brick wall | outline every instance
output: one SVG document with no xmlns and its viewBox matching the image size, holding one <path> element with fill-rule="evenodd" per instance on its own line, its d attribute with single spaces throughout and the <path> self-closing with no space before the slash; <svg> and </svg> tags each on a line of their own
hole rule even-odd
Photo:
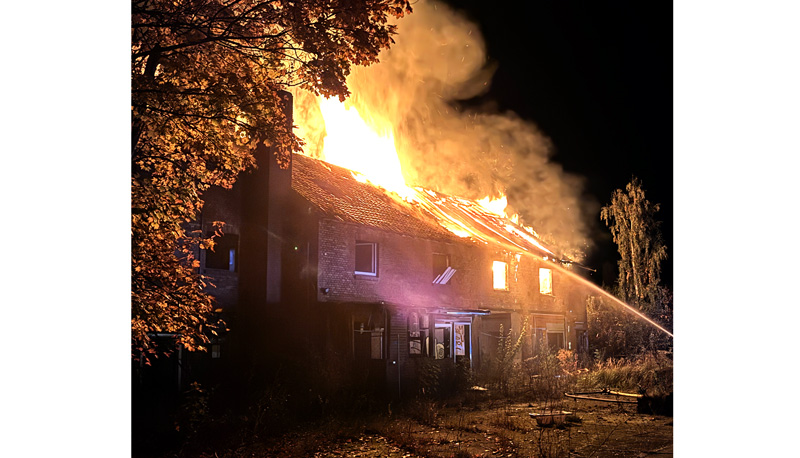
<svg viewBox="0 0 800 458">
<path fill-rule="evenodd" d="M 389 341 L 389 360 L 397 360 L 397 368 L 389 366 L 388 380 L 390 384 L 398 375 L 396 371 L 400 370 L 400 382 L 414 376 L 408 353 L 407 331 L 404 311 L 412 309 L 432 312 L 438 309 L 489 309 L 492 315 L 476 318 L 473 324 L 473 350 L 476 366 L 480 366 L 496 344 L 495 336 L 502 321 L 506 330 L 511 326 L 516 334 L 520 331 L 523 320 L 528 316 L 528 333 L 520 358 L 533 352 L 535 327 L 545 327 L 549 321 L 563 323 L 564 347 L 577 349 L 576 321 L 579 329 L 586 320 L 585 302 L 589 290 L 540 257 L 498 252 L 471 243 L 431 241 L 329 219 L 321 219 L 319 223 L 318 245 L 317 298 L 318 302 L 353 302 L 384 303 L 393 307 Z M 378 243 L 378 271 L 375 277 L 355 275 L 355 241 Z M 456 272 L 447 285 L 433 284 L 433 253 L 447 254 Z M 505 261 L 508 266 L 508 290 L 494 290 L 492 282 L 492 261 Z M 540 289 L 540 268 L 550 268 L 552 273 L 552 294 L 541 294 Z M 401 350 L 397 354 L 398 337 Z"/>
<path fill-rule="evenodd" d="M 571 309 L 577 313 L 584 308 L 585 295 L 577 285 L 553 268 L 553 295 L 544 295 L 539 292 L 539 267 L 552 267 L 542 260 L 531 255 L 519 256 L 497 252 L 469 243 L 449 243 L 415 238 L 324 218 L 320 222 L 319 244 L 318 285 L 320 289 L 329 288 L 327 295 L 318 290 L 317 299 L 321 302 L 383 302 L 398 306 L 432 308 L 482 309 L 533 312 L 564 313 Z M 373 242 L 378 244 L 378 271 L 375 277 L 355 274 L 355 241 Z M 433 284 L 433 253 L 447 254 L 450 258 L 450 266 L 457 271 L 446 285 Z M 509 267 L 509 291 L 493 290 L 491 265 L 493 260 L 506 261 Z"/>
</svg>

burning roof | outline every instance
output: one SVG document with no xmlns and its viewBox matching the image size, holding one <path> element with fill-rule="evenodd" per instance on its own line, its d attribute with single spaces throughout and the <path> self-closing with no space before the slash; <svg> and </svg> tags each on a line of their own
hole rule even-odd
<svg viewBox="0 0 800 458">
<path fill-rule="evenodd" d="M 313 204 L 324 214 L 340 220 L 366 225 L 398 233 L 437 240 L 468 240 L 474 243 L 493 246 L 501 250 L 515 252 L 527 252 L 551 258 L 560 259 L 552 250 L 544 245 L 535 234 L 502 216 L 492 213 L 477 202 L 458 197 L 450 196 L 421 188 L 414 188 L 415 193 L 406 199 L 375 185 L 357 178 L 356 174 L 350 170 L 299 154 L 293 154 L 292 188 L 304 198 Z"/>
<path fill-rule="evenodd" d="M 398 233 L 436 240 L 452 240 L 454 236 L 440 225 L 429 215 L 399 198 L 393 198 L 391 194 L 383 189 L 374 185 L 356 180 L 351 170 L 299 154 L 294 154 L 292 169 L 292 188 L 326 215 L 340 220 L 374 227 Z"/>
</svg>

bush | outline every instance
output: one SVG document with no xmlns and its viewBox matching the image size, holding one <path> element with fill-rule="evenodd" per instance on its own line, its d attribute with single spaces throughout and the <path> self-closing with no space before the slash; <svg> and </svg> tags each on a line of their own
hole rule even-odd
<svg viewBox="0 0 800 458">
<path fill-rule="evenodd" d="M 587 312 L 589 319 L 589 345 L 594 354 L 602 359 L 628 357 L 648 352 L 652 353 L 671 349 L 672 339 L 665 333 L 649 323 L 601 297 L 588 297 L 587 302 Z M 672 295 L 668 288 L 661 287 L 653 289 L 650 299 L 639 303 L 640 310 L 667 329 L 671 331 L 672 317 Z"/>
<path fill-rule="evenodd" d="M 535 400 L 543 400 L 560 399 L 574 382 L 578 364 L 578 357 L 574 351 L 563 349 L 555 351 L 549 347 L 546 339 L 542 338 L 537 342 L 534 356 L 525 360 L 525 369 L 530 381 L 529 395 Z"/>
</svg>

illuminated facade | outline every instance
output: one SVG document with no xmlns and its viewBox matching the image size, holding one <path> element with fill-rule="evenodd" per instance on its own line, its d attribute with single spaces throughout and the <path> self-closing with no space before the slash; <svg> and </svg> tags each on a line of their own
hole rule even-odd
<svg viewBox="0 0 800 458">
<path fill-rule="evenodd" d="M 480 372 L 496 353 L 501 329 L 518 335 L 526 318 L 528 326 L 519 359 L 526 359 L 545 341 L 551 348 L 586 351 L 586 293 L 552 263 L 552 253 L 530 234 L 534 244 L 510 233 L 495 242 L 507 221 L 495 221 L 493 229 L 478 233 L 476 228 L 489 227 L 489 217 L 463 200 L 432 199 L 424 204 L 410 204 L 380 188 L 357 180 L 349 170 L 296 154 L 290 167 L 282 170 L 272 164 L 241 178 L 232 190 L 212 190 L 207 196 L 201 223 L 208 229 L 214 220 L 226 221 L 224 253 L 202 253 L 202 272 L 212 278 L 222 311 L 235 313 L 239 322 L 281 324 L 262 334 L 281 335 L 321 355 L 334 354 L 352 365 L 352 370 L 376 388 L 402 397 L 416 390 L 421 361 Z M 461 237 L 441 223 L 444 212 L 466 230 L 475 233 L 473 237 Z M 252 346 L 280 347 L 280 342 L 248 343 Z M 225 358 L 226 345 L 220 346 L 216 355 Z M 264 147 L 260 160 L 265 162 L 270 153 Z"/>
</svg>

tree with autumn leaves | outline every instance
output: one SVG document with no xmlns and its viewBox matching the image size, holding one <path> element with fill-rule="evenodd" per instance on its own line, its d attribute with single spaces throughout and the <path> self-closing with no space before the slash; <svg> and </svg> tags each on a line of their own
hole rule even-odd
<svg viewBox="0 0 800 458">
<path fill-rule="evenodd" d="M 660 285 L 660 264 L 667 256 L 667 250 L 660 233 L 660 223 L 654 216 L 660 209 L 660 205 L 651 203 L 645 196 L 645 192 L 639 179 L 635 177 L 626 185 L 625 190 L 618 189 L 612 193 L 611 203 L 601 209 L 600 217 L 609 228 L 621 258 L 618 262 L 618 280 L 619 296 L 623 301 L 637 305 L 640 309 L 647 311 L 653 290 Z"/>
<path fill-rule="evenodd" d="M 132 120 L 131 178 L 132 224 L 132 343 L 134 351 L 154 352 L 150 333 L 171 333 L 188 350 L 204 350 L 214 329 L 214 299 L 204 292 L 207 280 L 198 272 L 197 248 L 213 248 L 213 239 L 187 229 L 203 206 L 203 193 L 212 186 L 230 188 L 242 171 L 254 166 L 253 151 L 260 142 L 275 147 L 275 160 L 284 165 L 293 151 L 299 151 L 303 142 L 293 134 L 283 114 L 281 92 L 291 87 L 301 87 L 318 94 L 343 99 L 349 95 L 345 80 L 353 65 L 367 65 L 377 62 L 380 51 L 392 45 L 395 28 L 391 20 L 412 12 L 408 0 L 276 0 L 272 1 L 212 0 L 169 1 L 165 0 L 133 0 L 132 5 L 131 37 Z"/>
<path fill-rule="evenodd" d="M 634 177 L 624 190 L 618 189 L 612 193 L 611 203 L 601 209 L 600 217 L 609 228 L 619 254 L 617 283 L 613 292 L 620 299 L 666 327 L 671 329 L 672 315 L 672 292 L 660 283 L 661 263 L 667 256 L 667 248 L 663 242 L 656 214 L 660 209 L 660 204 L 649 202 L 640 179 Z M 664 334 L 653 327 L 598 297 L 589 298 L 588 309 L 595 347 L 604 349 L 608 356 L 633 353 L 643 348 L 658 348 L 669 344 Z"/>
</svg>

